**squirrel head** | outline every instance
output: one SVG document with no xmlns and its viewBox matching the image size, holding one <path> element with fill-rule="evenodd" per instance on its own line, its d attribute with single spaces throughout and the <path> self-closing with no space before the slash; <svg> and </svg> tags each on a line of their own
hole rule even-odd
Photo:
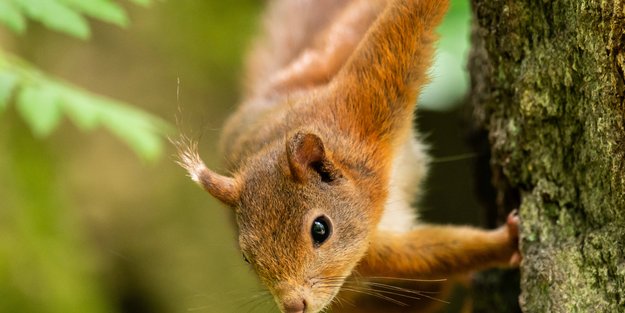
<svg viewBox="0 0 625 313">
<path fill-rule="evenodd" d="M 369 230 L 375 219 L 366 208 L 371 205 L 368 195 L 364 195 L 346 168 L 332 158 L 332 153 L 325 147 L 322 139 L 313 132 L 299 131 L 249 160 L 233 177 L 221 176 L 207 169 L 194 151 L 194 145 L 181 154 L 181 163 L 189 172 L 191 177 L 213 195 L 234 210 L 239 231 L 239 243 L 245 260 L 254 268 L 260 279 L 271 292 L 282 312 L 291 313 L 304 312 L 318 312 L 328 305 L 364 254 L 368 246 Z"/>
</svg>

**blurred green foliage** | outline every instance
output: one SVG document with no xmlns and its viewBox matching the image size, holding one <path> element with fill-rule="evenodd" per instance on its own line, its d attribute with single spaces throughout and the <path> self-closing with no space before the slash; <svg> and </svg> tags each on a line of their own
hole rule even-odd
<svg viewBox="0 0 625 313">
<path fill-rule="evenodd" d="M 162 135 L 170 128 L 165 122 L 149 114 L 133 108 L 124 103 L 84 91 L 72 85 L 50 77 L 18 58 L 0 49 L 0 110 L 5 108 L 14 94 L 18 111 L 36 136 L 44 137 L 50 134 L 58 125 L 63 115 L 68 116 L 81 130 L 89 130 L 102 125 L 126 142 L 143 158 L 152 160 L 159 156 L 162 150 Z M 128 22 L 126 13 L 118 4 L 109 0 L 9 0 L 0 2 L 0 21 L 16 33 L 24 33 L 27 24 L 25 16 L 41 23 L 47 27 L 86 40 L 90 35 L 90 29 L 83 14 L 120 26 L 126 26 Z M 147 5 L 150 0 L 134 0 L 135 3 Z"/>
<path fill-rule="evenodd" d="M 0 312 L 48 312 L 52 313 L 81 312 L 113 312 L 114 310 L 92 268 L 94 253 L 84 240 L 84 231 L 58 191 L 55 163 L 43 145 L 22 130 L 16 121 L 5 121 L 4 124 L 14 126 L 6 135 L 5 165 L 2 169 L 3 180 L 10 183 L 9 192 L 2 197 L 0 205 Z M 153 160 L 162 153 L 163 134 L 171 127 L 160 119 L 124 103 L 88 92 L 46 74 L 14 55 L 0 49 L 0 113 L 6 110 L 9 103 L 14 103 L 17 111 L 37 138 L 45 137 L 58 127 L 62 117 L 67 116 L 82 130 L 91 130 L 98 126 L 103 126 L 128 144 L 144 159 Z M 119 4 L 106 0 L 9 0 L 0 2 L 0 22 L 16 33 L 25 34 L 27 18 L 37 21 L 49 28 L 82 39 L 90 37 L 90 28 L 83 14 L 120 26 L 128 25 L 127 15 Z M 149 0 L 134 0 L 139 4 L 147 5 Z"/>
<path fill-rule="evenodd" d="M 167 123 L 158 118 L 121 102 L 93 94 L 61 81 L 50 77 L 33 67 L 20 60 L 5 53 L 0 50 L 0 110 L 5 109 L 14 93 L 16 108 L 22 117 L 30 127 L 35 136 L 42 138 L 47 136 L 56 128 L 64 115 L 71 119 L 83 131 L 93 130 L 96 126 L 103 126 L 126 142 L 144 159 L 153 160 L 161 154 L 162 148 L 162 136 L 169 127 Z"/>
<path fill-rule="evenodd" d="M 243 1 L 235 5 L 217 2 L 177 1 L 161 3 L 154 13 L 106 0 L 1 0 L 0 5 L 0 23 L 21 36 L 7 36 L 0 32 L 0 152 L 0 211 L 0 312 L 36 313 L 77 312 L 233 312 L 233 307 L 240 308 L 245 293 L 241 281 L 250 287 L 249 272 L 236 267 L 239 255 L 224 237 L 230 237 L 225 214 L 186 178 L 183 172 L 169 160 L 156 159 L 163 151 L 163 137 L 171 128 L 166 122 L 133 106 L 80 88 L 67 81 L 79 81 L 92 89 L 106 90 L 168 116 L 185 115 L 193 105 L 186 104 L 183 112 L 171 111 L 188 95 L 201 105 L 208 92 L 216 95 L 214 103 L 233 104 L 236 100 L 235 83 L 242 52 L 254 27 L 260 6 L 256 1 Z M 129 158 L 115 144 L 106 145 L 109 134 L 121 139 L 142 158 L 159 164 L 155 167 L 146 167 Z M 125 26 L 132 14 L 143 16 L 131 34 L 127 35 L 105 25 Z M 205 283 L 235 295 L 235 300 L 223 301 L 222 295 L 207 293 Z M 72 135 L 74 128 L 64 127 L 63 118 L 69 119 L 80 130 L 93 132 L 89 137 Z M 41 26 L 80 39 L 95 37 L 93 41 L 82 44 L 44 30 Z M 224 273 L 229 280 L 215 285 L 211 277 Z M 91 60 L 84 60 L 85 51 L 93 48 L 97 55 Z M 213 261 L 200 251 L 219 253 Z M 161 21 L 174 21 L 177 27 L 164 27 Z M 86 16 L 101 20 L 89 27 Z M 151 23 L 150 31 L 144 32 L 140 23 Z M 75 66 L 74 75 L 64 69 Z M 178 214 L 178 207 L 184 207 L 186 213 Z M 153 79 L 166 77 L 166 84 Z M 134 0 L 139 4 L 148 4 L 147 0 Z M 205 250 L 206 243 L 216 247 Z M 56 76 L 70 76 L 66 81 Z M 216 27 L 220 23 L 230 28 Z M 44 72 L 39 68 L 53 68 Z"/>
<path fill-rule="evenodd" d="M 16 33 L 24 33 L 27 27 L 27 18 L 40 22 L 48 28 L 65 33 L 83 39 L 87 39 L 90 34 L 90 29 L 84 15 L 121 26 L 126 26 L 128 22 L 127 16 L 124 10 L 115 2 L 108 0 L 5 0 L 0 3 L 0 21 Z M 149 4 L 150 0 L 133 0 L 134 3 L 145 5 Z"/>
<path fill-rule="evenodd" d="M 463 99 L 468 92 L 469 84 L 469 79 L 466 67 L 470 45 L 470 4 L 468 0 L 455 0 L 451 2 L 450 8 L 443 22 L 438 30 L 440 37 L 438 44 L 438 48 L 430 74 L 432 80 L 424 89 L 419 100 L 419 107 L 425 109 L 439 111 L 444 111 L 452 109 L 461 104 Z"/>
<path fill-rule="evenodd" d="M 50 155 L 40 143 L 24 132 L 13 132 L 7 142 L 8 171 L 3 169 L 2 176 L 13 184 L 9 188 L 14 192 L 1 200 L 0 217 L 0 312 L 33 313 L 49 313 L 84 312 L 103 313 L 112 311 L 92 268 L 94 255 L 92 250 L 84 241 L 83 230 L 77 222 L 76 217 L 58 193 L 56 171 Z"/>
</svg>

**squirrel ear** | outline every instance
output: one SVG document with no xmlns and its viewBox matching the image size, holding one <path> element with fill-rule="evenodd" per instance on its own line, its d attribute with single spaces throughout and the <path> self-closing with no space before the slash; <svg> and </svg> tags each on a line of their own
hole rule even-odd
<svg viewBox="0 0 625 313">
<path fill-rule="evenodd" d="M 200 158 L 197 152 L 197 143 L 192 142 L 183 138 L 175 143 L 179 150 L 179 157 L 178 164 L 187 170 L 192 180 L 204 188 L 208 192 L 223 203 L 230 206 L 234 206 L 238 200 L 240 195 L 240 185 L 236 179 L 218 174 L 208 169 Z"/>
<path fill-rule="evenodd" d="M 213 196 L 225 204 L 230 206 L 234 206 L 238 200 L 240 195 L 238 183 L 234 178 L 220 175 L 204 167 L 195 171 L 190 173 L 191 178 Z"/>
<path fill-rule="evenodd" d="M 289 139 L 286 143 L 287 158 L 292 178 L 298 182 L 306 182 L 310 170 L 316 172 L 324 182 L 331 182 L 338 176 L 338 172 L 326 154 L 323 142 L 319 136 L 309 133 L 298 132 Z"/>
</svg>

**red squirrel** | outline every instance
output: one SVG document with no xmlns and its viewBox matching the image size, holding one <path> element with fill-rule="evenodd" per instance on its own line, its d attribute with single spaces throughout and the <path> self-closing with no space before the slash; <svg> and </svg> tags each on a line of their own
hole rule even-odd
<svg viewBox="0 0 625 313">
<path fill-rule="evenodd" d="M 412 206 L 426 172 L 428 159 L 413 127 L 416 100 L 421 88 L 428 80 L 427 71 L 431 63 L 436 36 L 434 31 L 446 12 L 448 0 L 275 0 L 269 4 L 265 36 L 256 42 L 248 63 L 244 101 L 226 123 L 221 139 L 221 149 L 230 173 L 226 176 L 207 169 L 197 153 L 197 144 L 184 140 L 179 141 L 180 163 L 194 180 L 213 196 L 232 209 L 238 226 L 240 249 L 284 313 L 315 313 L 330 307 L 336 294 L 357 290 L 345 282 L 355 275 L 362 281 L 378 278 L 416 279 L 445 277 L 497 266 L 517 266 L 520 259 L 518 251 L 518 217 L 510 215 L 506 224 L 495 230 L 482 230 L 469 227 L 428 225 L 419 222 Z M 381 309 L 375 312 L 418 312 L 419 302 L 400 309 Z M 333 312 L 373 312 L 371 308 L 343 308 L 333 305 Z M 384 292 L 364 292 L 359 296 L 385 298 Z"/>
</svg>

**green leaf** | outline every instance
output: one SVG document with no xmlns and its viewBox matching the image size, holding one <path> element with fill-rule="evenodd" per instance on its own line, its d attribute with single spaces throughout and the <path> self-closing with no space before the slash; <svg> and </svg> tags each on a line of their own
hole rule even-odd
<svg viewBox="0 0 625 313">
<path fill-rule="evenodd" d="M 100 105 L 102 122 L 107 128 L 121 139 L 125 141 L 138 154 L 145 159 L 149 160 L 153 160 L 161 154 L 163 148 L 161 139 L 159 135 L 160 133 L 157 128 L 158 123 L 155 118 L 142 112 L 126 107 L 110 103 L 106 105 Z"/>
<path fill-rule="evenodd" d="M 9 97 L 13 90 L 20 87 L 15 101 L 17 110 L 31 128 L 34 134 L 39 137 L 47 136 L 56 128 L 60 121 L 62 115 L 67 115 L 81 130 L 90 130 L 98 126 L 103 126 L 116 136 L 126 143 L 142 158 L 148 160 L 154 160 L 162 154 L 163 146 L 163 135 L 171 131 L 172 127 L 166 122 L 155 116 L 126 104 L 87 92 L 70 84 L 49 77 L 17 58 L 5 53 L 0 48 L 0 89 Z"/>
<path fill-rule="evenodd" d="M 165 122 L 151 115 L 121 103 L 73 89 L 71 87 L 61 86 L 63 88 L 61 105 L 65 113 L 82 129 L 91 129 L 99 125 L 104 126 L 116 136 L 127 143 L 141 158 L 152 161 L 161 155 L 163 148 L 162 135 L 169 130 L 170 126 Z"/>
<path fill-rule="evenodd" d="M 16 104 L 18 111 L 30 126 L 34 134 L 39 137 L 43 137 L 49 135 L 56 127 L 60 123 L 61 113 L 59 106 L 59 95 L 51 88 L 27 85 L 22 87 L 18 95 Z"/>
<path fill-rule="evenodd" d="M 94 129 L 99 124 L 98 117 L 100 113 L 98 106 L 93 96 L 87 94 L 73 88 L 57 84 L 54 88 L 58 89 L 58 92 L 61 98 L 60 106 L 66 114 L 81 130 L 86 131 Z"/>
<path fill-rule="evenodd" d="M 7 26 L 13 31 L 20 34 L 24 32 L 26 28 L 26 21 L 21 13 L 15 6 L 11 1 L 2 0 L 0 3 L 0 22 Z"/>
<path fill-rule="evenodd" d="M 162 138 L 154 132 L 143 129 L 134 128 L 132 125 L 119 123 L 108 123 L 107 125 L 111 132 L 115 134 L 124 141 L 142 158 L 149 161 L 154 161 L 162 154 L 163 146 Z"/>
<path fill-rule="evenodd" d="M 16 86 L 19 79 L 18 76 L 13 73 L 9 72 L 0 72 L 0 112 L 4 110 L 8 104 L 8 102 L 12 94 L 12 93 Z"/>
<path fill-rule="evenodd" d="M 86 39 L 89 37 L 90 33 L 89 27 L 86 20 L 79 14 L 73 10 L 55 0 L 21 0 L 16 3 L 21 6 L 29 17 L 35 20 L 39 21 L 47 27 L 55 30 L 63 32 L 81 39 Z"/>
<path fill-rule="evenodd" d="M 75 9 L 100 20 L 121 26 L 126 26 L 128 23 L 128 19 L 124 10 L 116 3 L 112 2 L 109 0 L 58 0 Z"/>
</svg>

